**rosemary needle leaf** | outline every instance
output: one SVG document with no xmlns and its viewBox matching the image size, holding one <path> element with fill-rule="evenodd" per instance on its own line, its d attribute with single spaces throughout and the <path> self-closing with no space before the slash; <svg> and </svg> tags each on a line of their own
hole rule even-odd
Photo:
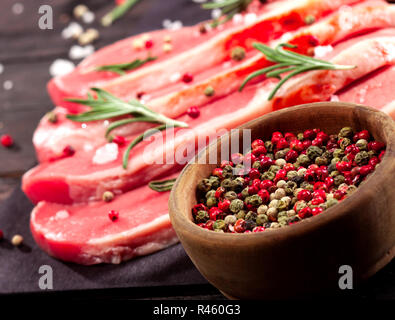
<svg viewBox="0 0 395 320">
<path fill-rule="evenodd" d="M 212 27 L 217 27 L 217 26 L 226 22 L 233 18 L 234 14 L 245 11 L 252 0 L 222 0 L 224 1 L 206 3 L 202 5 L 202 9 L 221 9 L 221 17 L 213 20 L 211 24 Z"/>
<path fill-rule="evenodd" d="M 276 63 L 274 65 L 258 70 L 248 75 L 241 85 L 238 91 L 242 91 L 246 84 L 252 79 L 261 75 L 266 75 L 267 78 L 276 78 L 280 80 L 269 95 L 268 100 L 271 100 L 284 83 L 293 77 L 305 72 L 316 70 L 343 70 L 355 68 L 357 66 L 343 65 L 337 65 L 330 62 L 304 55 L 288 50 L 284 50 L 284 48 L 296 48 L 296 46 L 286 43 L 280 44 L 274 49 L 261 43 L 254 43 L 253 47 L 262 52 L 268 61 Z M 287 74 L 282 78 L 280 75 Z"/>
<path fill-rule="evenodd" d="M 122 4 L 118 5 L 112 10 L 105 15 L 101 20 L 102 25 L 104 26 L 108 26 L 112 24 L 113 22 L 121 17 L 136 4 L 140 0 L 125 0 Z"/>
<path fill-rule="evenodd" d="M 148 185 L 151 189 L 155 191 L 160 192 L 170 191 L 172 188 L 176 180 L 175 178 L 172 179 L 151 181 Z"/>
<path fill-rule="evenodd" d="M 128 63 L 124 63 L 108 65 L 103 65 L 98 67 L 93 70 L 98 71 L 108 71 L 116 73 L 120 75 L 125 75 L 127 70 L 128 71 L 138 68 L 148 62 L 153 61 L 157 59 L 157 57 L 152 57 L 150 56 L 145 59 L 141 60 L 142 59 L 137 59 L 133 61 Z"/>
</svg>

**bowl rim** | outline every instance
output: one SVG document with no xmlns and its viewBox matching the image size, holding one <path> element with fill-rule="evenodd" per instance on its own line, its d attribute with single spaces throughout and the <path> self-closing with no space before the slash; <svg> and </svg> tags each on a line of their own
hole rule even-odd
<svg viewBox="0 0 395 320">
<path fill-rule="evenodd" d="M 280 113 L 289 112 L 293 112 L 297 109 L 321 108 L 331 106 L 335 108 L 341 108 L 358 109 L 364 112 L 373 113 L 379 116 L 381 121 L 388 123 L 392 129 L 389 135 L 386 144 L 386 152 L 381 162 L 379 167 L 375 169 L 369 178 L 369 184 L 362 184 L 354 193 L 347 197 L 340 203 L 330 208 L 325 210 L 325 214 L 321 214 L 301 221 L 289 227 L 272 229 L 268 232 L 244 233 L 221 233 L 199 227 L 181 211 L 176 200 L 176 195 L 179 191 L 181 181 L 185 179 L 191 169 L 196 163 L 188 163 L 183 169 L 177 179 L 172 189 L 169 200 L 169 213 L 172 224 L 177 232 L 188 233 L 204 241 L 212 242 L 226 240 L 230 245 L 239 246 L 248 243 L 256 243 L 259 239 L 263 242 L 268 241 L 272 241 L 275 236 L 277 238 L 292 237 L 307 233 L 324 225 L 330 221 L 337 219 L 348 213 L 347 209 L 353 202 L 357 202 L 365 196 L 368 190 L 382 183 L 382 181 L 389 178 L 380 174 L 386 166 L 392 166 L 395 171 L 395 159 L 389 156 L 395 154 L 395 122 L 386 114 L 376 109 L 366 106 L 358 104 L 343 102 L 318 102 L 299 105 L 268 113 L 256 119 L 250 121 L 236 128 L 241 129 L 250 127 L 258 122 L 265 121 L 268 116 L 276 116 Z M 216 139 L 197 154 L 193 159 L 196 160 L 204 155 L 211 146 L 218 143 L 218 139 Z M 179 230 L 176 225 L 183 225 Z"/>
</svg>

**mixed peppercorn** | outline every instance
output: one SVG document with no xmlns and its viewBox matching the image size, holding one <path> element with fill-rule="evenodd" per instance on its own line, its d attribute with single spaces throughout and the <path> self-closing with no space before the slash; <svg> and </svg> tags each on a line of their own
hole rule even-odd
<svg viewBox="0 0 395 320">
<path fill-rule="evenodd" d="M 362 181 L 371 173 L 380 162 L 385 153 L 385 145 L 372 139 L 367 129 L 354 133 L 352 128 L 346 126 L 336 135 L 330 135 L 318 129 L 307 130 L 300 134 L 273 132 L 271 140 L 265 141 L 258 139 L 252 142 L 251 151 L 244 155 L 238 153 L 232 155 L 230 161 L 224 161 L 212 172 L 211 176 L 199 182 L 197 186 L 197 195 L 198 203 L 192 208 L 193 222 L 206 229 L 221 232 L 239 233 L 260 232 L 270 228 L 278 228 L 296 223 L 306 218 L 320 214 L 326 209 L 333 206 L 355 191 Z"/>
</svg>

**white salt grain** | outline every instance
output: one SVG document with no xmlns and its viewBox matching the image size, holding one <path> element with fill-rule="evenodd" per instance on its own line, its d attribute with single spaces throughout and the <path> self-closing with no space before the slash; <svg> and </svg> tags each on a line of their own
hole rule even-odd
<svg viewBox="0 0 395 320">
<path fill-rule="evenodd" d="M 23 13 L 24 9 L 24 5 L 21 3 L 15 3 L 12 7 L 12 11 L 15 15 L 19 15 Z"/>
<path fill-rule="evenodd" d="M 108 143 L 105 145 L 97 149 L 95 154 L 92 160 L 93 163 L 99 165 L 108 163 L 113 161 L 117 159 L 118 155 L 118 145 L 115 143 Z"/>
<path fill-rule="evenodd" d="M 54 77 L 64 75 L 71 72 L 75 67 L 74 63 L 68 60 L 62 59 L 56 59 L 51 65 L 49 71 L 50 75 Z"/>
<path fill-rule="evenodd" d="M 64 30 L 63 28 L 62 34 L 61 34 L 64 39 L 77 38 L 83 33 L 83 28 L 79 24 L 75 22 L 71 22 Z"/>
<path fill-rule="evenodd" d="M 81 18 L 84 23 L 88 24 L 92 23 L 95 19 L 95 14 L 93 12 L 89 11 L 87 11 L 87 12 L 83 14 Z"/>
<path fill-rule="evenodd" d="M 86 57 L 90 55 L 94 52 L 94 48 L 92 45 L 82 46 L 77 45 L 73 45 L 70 49 L 69 51 L 69 55 L 70 59 L 81 59 Z"/>
<path fill-rule="evenodd" d="M 5 82 L 4 80 L 3 86 L 4 90 L 11 90 L 13 87 L 13 82 L 10 80 L 6 80 Z"/>
</svg>

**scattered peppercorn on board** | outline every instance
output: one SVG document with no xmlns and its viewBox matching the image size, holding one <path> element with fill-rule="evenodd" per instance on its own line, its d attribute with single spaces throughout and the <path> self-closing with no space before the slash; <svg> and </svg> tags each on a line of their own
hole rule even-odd
<svg viewBox="0 0 395 320">
<path fill-rule="evenodd" d="M 137 290 L 120 293 L 134 297 L 154 296 L 158 294 L 163 296 L 207 294 L 214 298 L 218 298 L 217 292 L 204 280 L 193 266 L 179 245 L 119 266 L 96 266 L 88 268 L 60 262 L 51 258 L 41 251 L 34 242 L 28 228 L 29 224 L 28 213 L 33 208 L 21 191 L 16 190 L 10 198 L 0 204 L 0 227 L 4 232 L 5 240 L 0 243 L 0 257 L 3 262 L 0 268 L 0 294 L 14 293 L 41 292 L 37 285 L 39 266 L 45 264 L 53 266 L 55 275 L 54 291 L 132 287 L 156 286 L 153 290 L 148 289 L 142 293 Z M 51 62 L 58 57 L 66 57 L 72 42 L 61 39 L 58 34 L 68 23 L 61 14 L 65 12 L 73 12 L 69 1 L 63 0 L 52 1 L 55 29 L 44 31 L 30 27 L 37 24 L 37 6 L 29 1 L 18 1 L 23 4 L 24 10 L 18 15 L 9 14 L 15 1 L 6 0 L 1 3 L 0 26 L 10 37 L 0 38 L 0 46 L 7 49 L 0 51 L 0 63 L 6 67 L 0 75 L 0 82 L 5 91 L 0 95 L 0 133 L 9 133 L 15 143 L 10 149 L 0 148 L 0 158 L 3 165 L 0 171 L 0 202 L 10 194 L 10 190 L 19 184 L 21 174 L 32 166 L 35 156 L 31 141 L 31 136 L 42 115 L 52 109 L 52 104 L 44 92 L 45 83 L 50 79 L 48 71 Z M 133 34 L 161 28 L 163 19 L 180 19 L 185 22 L 192 24 L 209 18 L 211 13 L 200 10 L 196 4 L 180 0 L 172 0 L 164 7 L 155 6 L 155 0 L 145 0 L 124 18 L 118 21 L 111 28 L 100 30 L 100 37 L 94 46 L 100 47 Z M 392 263 L 371 280 L 363 290 L 353 293 L 358 296 L 369 296 L 374 292 L 376 297 L 390 298 L 395 296 L 395 282 Z M 88 7 L 93 9 L 98 15 L 108 11 L 110 5 L 108 1 L 85 1 Z M 15 234 L 22 234 L 23 242 L 16 247 L 11 244 Z M 215 95 L 215 88 L 207 87 L 204 94 L 208 96 Z M 199 109 L 190 109 L 191 117 L 199 116 Z M 185 290 L 185 285 L 195 285 L 191 291 Z M 142 281 L 148 276 L 152 277 L 152 282 Z M 98 20 L 92 27 L 100 27 Z M 161 269 L 153 268 L 152 265 L 160 265 Z M 155 274 L 167 274 L 158 278 Z M 172 50 L 167 44 L 166 50 Z M 15 241 L 20 242 L 18 236 Z"/>
</svg>

